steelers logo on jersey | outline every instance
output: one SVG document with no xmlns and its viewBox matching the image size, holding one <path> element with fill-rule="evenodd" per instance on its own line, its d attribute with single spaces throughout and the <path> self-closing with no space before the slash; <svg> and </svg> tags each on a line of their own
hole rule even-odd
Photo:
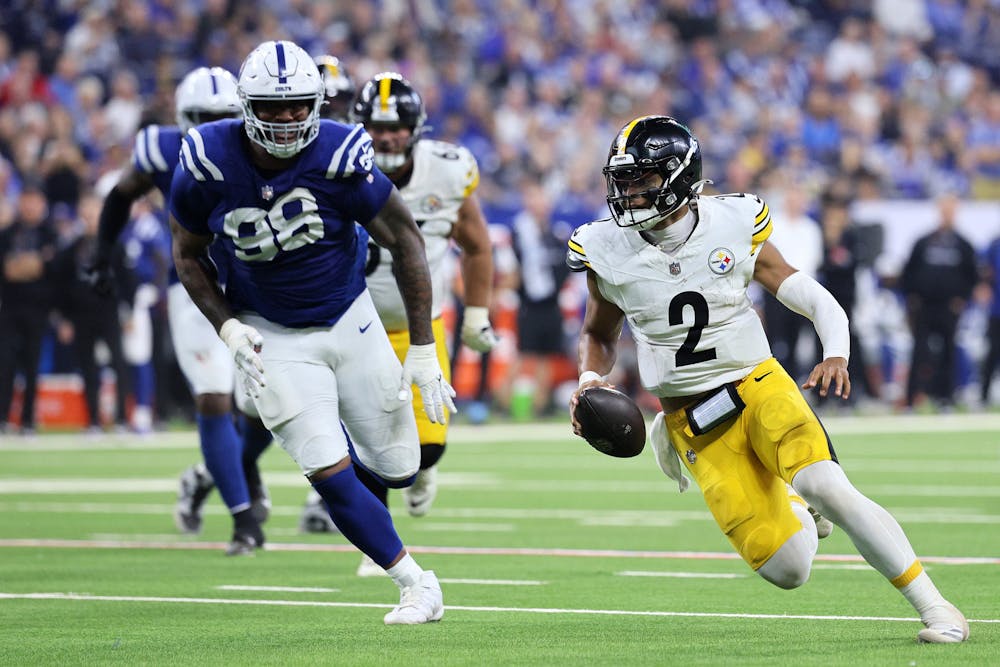
<svg viewBox="0 0 1000 667">
<path fill-rule="evenodd" d="M 430 194 L 421 199 L 419 206 L 421 212 L 429 214 L 434 213 L 442 209 L 444 205 L 443 200 L 438 195 Z"/>
<path fill-rule="evenodd" d="M 727 248 L 720 247 L 713 250 L 710 254 L 708 260 L 709 268 L 716 274 L 723 275 L 731 271 L 736 264 L 733 252 Z"/>
</svg>

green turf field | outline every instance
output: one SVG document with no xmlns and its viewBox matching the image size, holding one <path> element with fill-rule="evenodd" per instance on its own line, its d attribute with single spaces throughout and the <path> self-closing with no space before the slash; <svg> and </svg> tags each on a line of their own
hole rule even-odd
<svg viewBox="0 0 1000 667">
<path fill-rule="evenodd" d="M 178 473 L 198 458 L 195 433 L 175 432 L 146 438 L 53 435 L 0 439 L 0 664 L 585 665 L 1000 665 L 1000 418 L 992 416 L 833 418 L 825 421 L 845 469 L 858 488 L 896 514 L 939 588 L 965 612 L 971 623 L 971 641 L 959 646 L 916 645 L 919 623 L 909 605 L 879 575 L 865 565 L 840 530 L 822 542 L 810 582 L 796 591 L 782 591 L 762 581 L 734 556 L 707 513 L 697 488 L 682 495 L 659 471 L 649 450 L 631 461 L 605 458 L 571 435 L 568 424 L 456 426 L 442 466 L 439 498 L 428 517 L 412 519 L 393 495 L 395 525 L 420 563 L 440 576 L 447 609 L 442 623 L 412 627 L 384 627 L 381 617 L 399 598 L 388 578 L 355 578 L 359 555 L 342 537 L 299 535 L 295 527 L 307 486 L 281 449 L 267 451 L 261 464 L 276 507 L 266 529 L 271 547 L 252 558 L 228 559 L 221 554 L 230 529 L 217 494 L 209 500 L 204 533 L 195 539 L 176 534 L 171 515 Z"/>
</svg>

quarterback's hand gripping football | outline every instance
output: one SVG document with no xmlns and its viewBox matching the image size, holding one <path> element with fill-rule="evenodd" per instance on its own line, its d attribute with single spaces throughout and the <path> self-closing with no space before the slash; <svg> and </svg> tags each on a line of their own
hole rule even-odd
<svg viewBox="0 0 1000 667">
<path fill-rule="evenodd" d="M 410 345 L 403 367 L 402 382 L 399 394 L 400 400 L 407 400 L 409 396 L 409 388 L 411 384 L 416 385 L 420 393 L 425 411 L 431 422 L 444 424 L 446 419 L 445 407 L 453 413 L 457 412 L 453 399 L 457 393 L 444 378 L 437 356 L 436 344 Z"/>
<path fill-rule="evenodd" d="M 499 341 L 490 323 L 487 308 L 479 306 L 466 306 L 461 331 L 461 339 L 464 344 L 476 352 L 484 353 L 493 349 Z"/>
<path fill-rule="evenodd" d="M 261 388 L 266 386 L 263 363 L 259 355 L 263 341 L 261 334 L 254 328 L 244 324 L 234 317 L 224 322 L 219 331 L 219 336 L 228 347 L 235 361 L 244 391 L 251 397 L 259 397 Z"/>
</svg>

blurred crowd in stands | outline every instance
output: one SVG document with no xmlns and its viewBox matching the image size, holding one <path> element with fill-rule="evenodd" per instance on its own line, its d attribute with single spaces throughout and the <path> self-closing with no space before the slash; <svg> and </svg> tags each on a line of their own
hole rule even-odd
<svg viewBox="0 0 1000 667">
<path fill-rule="evenodd" d="M 141 202 L 123 246 L 119 303 L 110 308 L 87 295 L 79 276 L 101 201 L 130 155 L 134 133 L 146 123 L 174 124 L 173 91 L 183 74 L 200 65 L 223 66 L 234 73 L 253 46 L 266 39 L 291 39 L 313 54 L 336 54 L 357 82 L 390 68 L 404 74 L 425 97 L 432 137 L 466 145 L 481 163 L 480 196 L 496 239 L 498 273 L 494 320 L 519 309 L 494 360 L 464 359 L 476 376 L 464 393 L 473 420 L 509 411 L 531 416 L 565 408 L 566 384 L 574 384 L 574 342 L 584 290 L 562 267 L 564 242 L 574 227 L 605 215 L 603 167 L 611 138 L 623 123 L 641 114 L 666 113 L 686 121 L 701 140 L 709 192 L 757 192 L 772 204 L 776 243 L 792 264 L 823 281 L 854 317 L 857 340 L 851 364 L 860 402 L 879 400 L 902 409 L 990 404 L 989 380 L 1000 354 L 1000 308 L 993 297 L 1000 270 L 999 248 L 963 238 L 960 210 L 991 237 L 1000 235 L 1000 0 L 385 0 L 349 2 L 310 0 L 8 0 L 0 17 L 0 406 L 5 414 L 16 393 L 24 410 L 10 419 L 34 427 L 32 358 L 39 358 L 42 374 L 79 374 L 86 379 L 91 427 L 103 428 L 95 414 L 97 366 L 112 368 L 120 391 L 110 421 L 126 429 L 124 402 L 142 409 L 135 429 L 187 414 L 186 388 L 172 364 L 163 297 L 170 242 L 159 201 Z M 881 200 L 923 201 L 933 222 L 907 250 L 906 262 L 882 265 L 878 259 L 896 220 L 858 221 L 858 203 Z M 815 346 L 810 324 L 774 310 L 762 295 L 760 303 L 777 356 L 800 375 L 813 365 Z M 518 342 L 517 323 L 538 321 L 539 313 L 560 313 L 561 332 Z M 138 329 L 150 343 L 127 341 Z M 620 382 L 641 394 L 627 372 Z"/>
</svg>

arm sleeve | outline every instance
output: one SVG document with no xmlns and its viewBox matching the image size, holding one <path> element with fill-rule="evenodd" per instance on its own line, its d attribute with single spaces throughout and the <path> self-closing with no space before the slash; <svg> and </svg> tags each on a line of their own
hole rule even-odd
<svg viewBox="0 0 1000 667">
<path fill-rule="evenodd" d="M 846 313 L 830 292 L 820 285 L 817 281 L 801 271 L 797 271 L 781 282 L 775 295 L 780 302 L 793 311 L 806 317 L 812 321 L 823 347 L 823 359 L 834 357 L 849 358 L 850 350 L 849 322 Z"/>
</svg>

